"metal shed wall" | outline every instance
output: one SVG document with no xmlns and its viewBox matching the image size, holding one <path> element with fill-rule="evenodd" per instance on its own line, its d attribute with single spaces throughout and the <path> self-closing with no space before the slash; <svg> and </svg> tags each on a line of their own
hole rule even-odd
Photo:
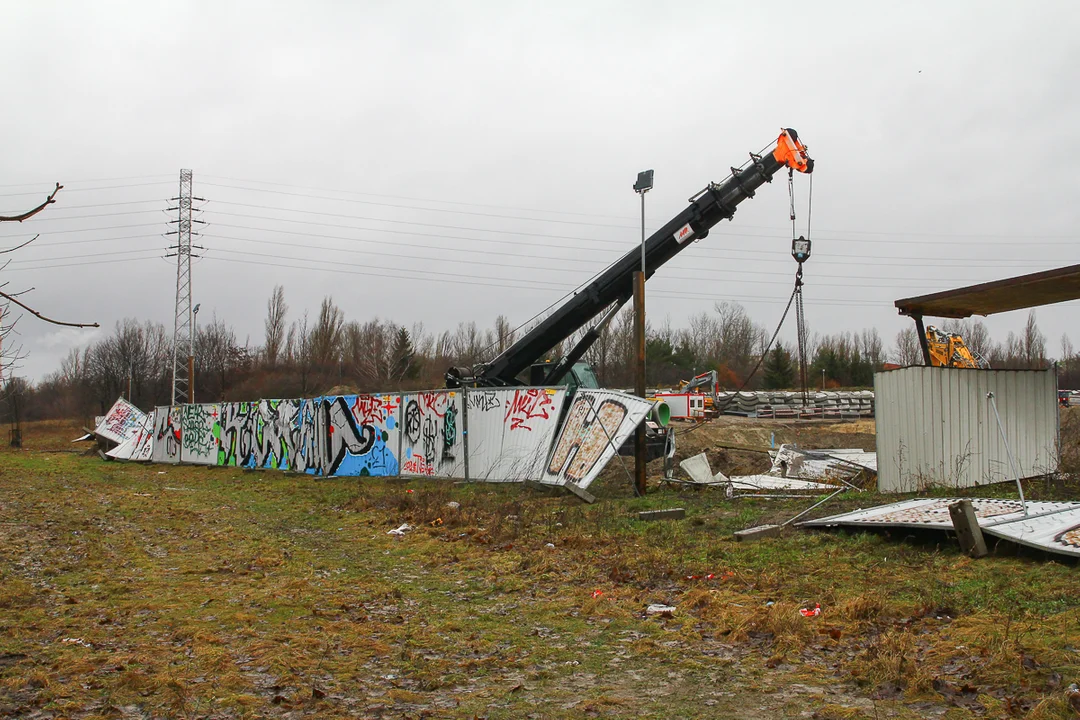
<svg viewBox="0 0 1080 720">
<path fill-rule="evenodd" d="M 993 392 L 1008 442 L 1024 478 L 1056 471 L 1058 463 L 1058 410 L 1056 374 L 1052 371 L 1016 370 L 980 370 L 919 366 L 875 373 L 876 422 L 879 490 L 883 492 L 910 492 L 929 486 L 964 487 L 1010 480 L 1014 476 L 987 393 Z"/>
</svg>

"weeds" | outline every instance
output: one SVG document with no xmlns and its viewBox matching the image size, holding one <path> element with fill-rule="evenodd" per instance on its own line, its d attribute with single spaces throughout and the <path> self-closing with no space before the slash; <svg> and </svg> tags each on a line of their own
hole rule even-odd
<svg viewBox="0 0 1080 720">
<path fill-rule="evenodd" d="M 874 702 L 882 716 L 914 717 L 905 703 L 933 704 L 956 717 L 972 716 L 948 690 L 971 686 L 984 710 L 1003 715 L 1023 706 L 1031 717 L 1060 717 L 1063 688 L 1080 674 L 1074 638 L 1080 637 L 1080 583 L 1073 567 L 1006 556 L 974 563 L 950 545 L 906 545 L 872 534 L 816 534 L 790 530 L 780 538 L 745 545 L 731 541 L 731 531 L 803 509 L 798 503 L 730 502 L 717 493 L 663 490 L 588 506 L 509 485 L 457 485 L 439 481 L 325 480 L 179 467 L 122 465 L 69 455 L 2 453 L 0 465 L 0 715 L 117 716 L 111 708 L 139 707 L 156 716 L 276 716 L 295 711 L 321 716 L 530 716 L 740 717 L 741 707 L 768 708 L 761 716 L 871 717 L 865 696 L 895 684 L 897 693 Z M 639 523 L 634 512 L 677 504 L 688 508 L 688 522 Z M 793 698 L 777 688 L 799 683 L 829 687 L 829 696 Z M 716 691 L 727 693 L 735 714 L 705 711 Z M 669 618 L 644 612 L 653 602 L 677 607 Z M 399 539 L 385 533 L 404 522 L 417 528 Z M 874 500 L 840 497 L 829 510 Z M 798 611 L 817 602 L 823 614 L 806 618 Z"/>
</svg>

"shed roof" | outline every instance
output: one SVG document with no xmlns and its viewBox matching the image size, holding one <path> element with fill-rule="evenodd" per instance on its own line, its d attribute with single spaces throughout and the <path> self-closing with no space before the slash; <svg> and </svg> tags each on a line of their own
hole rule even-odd
<svg viewBox="0 0 1080 720">
<path fill-rule="evenodd" d="M 950 318 L 964 318 L 974 315 L 986 316 L 991 314 L 1063 302 L 1080 298 L 1080 264 L 916 297 L 902 299 L 895 302 L 900 314 Z"/>
</svg>

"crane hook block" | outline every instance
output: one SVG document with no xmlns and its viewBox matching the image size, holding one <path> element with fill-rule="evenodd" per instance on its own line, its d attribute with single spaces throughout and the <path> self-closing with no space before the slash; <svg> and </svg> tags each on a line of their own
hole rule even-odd
<svg viewBox="0 0 1080 720">
<path fill-rule="evenodd" d="M 808 155 L 806 146 L 799 140 L 797 132 L 793 129 L 787 128 L 781 130 L 773 156 L 776 161 L 794 170 L 808 174 L 813 172 L 814 161 Z"/>
</svg>

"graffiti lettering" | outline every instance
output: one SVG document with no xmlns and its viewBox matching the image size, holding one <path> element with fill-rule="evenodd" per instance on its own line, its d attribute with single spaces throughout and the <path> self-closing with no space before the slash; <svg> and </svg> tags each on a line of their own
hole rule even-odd
<svg viewBox="0 0 1080 720">
<path fill-rule="evenodd" d="M 469 391 L 467 394 L 469 408 L 481 411 L 488 411 L 499 407 L 500 403 L 495 391 Z"/>
<path fill-rule="evenodd" d="M 457 409 L 456 405 L 449 405 L 446 410 L 444 418 L 443 429 L 443 449 L 442 456 L 443 460 L 452 460 L 454 457 L 452 451 L 457 441 L 456 425 L 457 413 Z"/>
<path fill-rule="evenodd" d="M 504 421 L 509 423 L 510 430 L 515 430 L 520 428 L 531 431 L 533 428 L 529 425 L 529 421 L 538 418 L 546 420 L 550 417 L 549 413 L 554 406 L 551 397 L 543 389 L 530 389 L 526 390 L 515 390 L 513 398 L 508 399 Z"/>
<path fill-rule="evenodd" d="M 183 450 L 198 457 L 209 456 L 215 451 L 217 443 L 213 431 L 216 413 L 209 407 L 202 405 L 191 404 L 183 406 L 182 415 L 182 428 Z M 185 457 L 185 461 L 189 459 Z"/>
<path fill-rule="evenodd" d="M 405 410 L 404 431 L 406 436 L 412 444 L 416 444 L 419 440 L 421 431 L 421 413 L 419 403 L 415 400 L 410 400 Z"/>
</svg>

